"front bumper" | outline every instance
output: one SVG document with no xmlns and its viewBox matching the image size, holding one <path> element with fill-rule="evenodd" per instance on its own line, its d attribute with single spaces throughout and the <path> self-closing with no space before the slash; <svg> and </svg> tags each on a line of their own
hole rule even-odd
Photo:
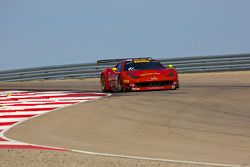
<svg viewBox="0 0 250 167">
<path fill-rule="evenodd" d="M 178 82 L 172 81 L 164 81 L 160 83 L 152 82 L 143 82 L 132 84 L 128 84 L 125 86 L 127 90 L 135 91 L 139 91 L 154 90 L 173 90 L 177 88 L 178 88 Z"/>
</svg>

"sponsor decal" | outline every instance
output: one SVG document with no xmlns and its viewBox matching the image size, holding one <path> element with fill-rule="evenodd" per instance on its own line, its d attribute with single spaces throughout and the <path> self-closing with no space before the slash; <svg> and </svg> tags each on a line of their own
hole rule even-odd
<svg viewBox="0 0 250 167">
<path fill-rule="evenodd" d="M 141 74 L 140 77 L 149 76 L 156 75 L 160 75 L 160 73 L 144 73 L 146 74 Z"/>
<path fill-rule="evenodd" d="M 136 63 L 147 63 L 151 61 L 148 59 L 134 59 L 133 62 Z"/>
<path fill-rule="evenodd" d="M 151 80 L 157 80 L 159 79 L 155 76 L 151 77 Z"/>
</svg>

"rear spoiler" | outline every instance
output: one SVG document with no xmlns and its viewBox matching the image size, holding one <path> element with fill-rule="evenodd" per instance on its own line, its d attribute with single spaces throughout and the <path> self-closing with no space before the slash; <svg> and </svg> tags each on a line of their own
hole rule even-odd
<svg viewBox="0 0 250 167">
<path fill-rule="evenodd" d="M 105 64 L 112 63 L 116 63 L 127 60 L 132 59 L 154 59 L 151 57 L 142 57 L 138 58 L 129 58 L 115 59 L 109 59 L 99 60 L 98 59 L 97 64 Z"/>
</svg>

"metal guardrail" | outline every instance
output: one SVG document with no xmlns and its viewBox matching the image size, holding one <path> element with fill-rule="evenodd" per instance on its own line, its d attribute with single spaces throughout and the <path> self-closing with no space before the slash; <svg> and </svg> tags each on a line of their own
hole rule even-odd
<svg viewBox="0 0 250 167">
<path fill-rule="evenodd" d="M 32 80 L 55 79 L 59 79 L 82 78 L 90 78 L 99 77 L 101 72 L 104 68 L 114 66 L 120 59 L 111 59 L 107 60 L 101 60 L 96 63 L 88 63 L 80 64 L 64 65 L 33 68 L 20 69 L 16 70 L 0 71 L 0 81 L 25 81 Z M 250 70 L 250 54 L 239 54 L 237 55 L 233 55 L 211 56 L 191 57 L 175 58 L 162 59 L 158 59 L 161 63 L 167 66 L 169 64 L 173 64 L 180 74 L 181 73 L 208 72 L 223 71 L 231 71 L 246 70 Z"/>
</svg>

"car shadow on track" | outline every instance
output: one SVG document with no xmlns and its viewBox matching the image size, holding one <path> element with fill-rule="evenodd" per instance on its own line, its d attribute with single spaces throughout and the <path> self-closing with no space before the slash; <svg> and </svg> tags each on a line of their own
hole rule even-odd
<svg viewBox="0 0 250 167">
<path fill-rule="evenodd" d="M 112 96 L 118 97 L 121 96 L 128 96 L 143 95 L 148 95 L 148 94 L 152 95 L 156 95 L 156 96 L 160 94 L 188 94 L 188 91 L 184 90 L 179 90 L 179 89 L 177 90 L 154 90 L 142 91 L 138 91 L 122 92 L 112 92 Z"/>
</svg>

